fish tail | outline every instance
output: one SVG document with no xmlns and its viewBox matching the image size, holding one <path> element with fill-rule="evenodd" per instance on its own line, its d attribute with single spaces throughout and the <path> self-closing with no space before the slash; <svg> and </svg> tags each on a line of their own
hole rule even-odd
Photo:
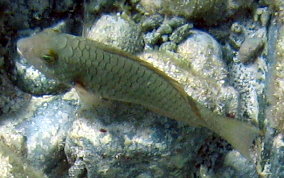
<svg viewBox="0 0 284 178">
<path fill-rule="evenodd" d="M 222 116 L 215 114 L 210 113 L 208 112 L 209 115 L 205 118 L 209 118 L 206 121 L 206 127 L 210 129 L 219 135 L 226 140 L 238 151 L 249 160 L 252 160 L 252 152 L 250 151 L 253 146 L 254 146 L 254 142 L 259 135 L 260 137 L 260 130 L 257 128 L 247 123 L 232 119 Z"/>
</svg>

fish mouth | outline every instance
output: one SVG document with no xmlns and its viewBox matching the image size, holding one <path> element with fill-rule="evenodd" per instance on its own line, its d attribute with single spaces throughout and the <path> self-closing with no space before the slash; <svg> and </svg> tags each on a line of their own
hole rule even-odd
<svg viewBox="0 0 284 178">
<path fill-rule="evenodd" d="M 29 50 L 25 47 L 23 46 L 26 46 L 25 42 L 26 44 L 25 40 L 26 42 L 25 38 L 18 40 L 17 43 L 17 50 L 18 54 L 19 54 L 24 57 L 25 53 L 25 51 Z"/>
<path fill-rule="evenodd" d="M 17 48 L 17 52 L 20 56 L 24 56 L 23 55 L 20 49 L 19 48 L 18 46 Z"/>
<path fill-rule="evenodd" d="M 31 64 L 39 68 L 43 68 L 42 66 L 43 64 L 40 59 L 37 58 L 33 53 L 33 48 L 32 41 L 27 38 L 22 38 L 17 41 L 17 51 L 20 56 L 24 58 Z"/>
</svg>

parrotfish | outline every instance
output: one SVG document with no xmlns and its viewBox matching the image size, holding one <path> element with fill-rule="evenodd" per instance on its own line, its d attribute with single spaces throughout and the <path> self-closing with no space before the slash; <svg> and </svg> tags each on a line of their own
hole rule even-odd
<svg viewBox="0 0 284 178">
<path fill-rule="evenodd" d="M 114 48 L 86 38 L 65 34 L 53 29 L 47 29 L 33 36 L 21 39 L 17 43 L 17 48 L 18 52 L 40 71 L 46 75 L 70 86 L 77 86 L 79 93 L 88 93 L 96 99 L 96 96 L 107 99 L 137 104 L 145 107 L 164 116 L 187 123 L 192 126 L 199 127 L 205 127 L 218 134 L 229 142 L 235 148 L 246 157 L 250 158 L 250 149 L 254 141 L 259 134 L 259 130 L 255 127 L 246 123 L 218 115 L 203 107 L 195 101 L 186 93 L 181 85 L 163 72 L 155 68 L 150 64 L 134 56 Z"/>
</svg>

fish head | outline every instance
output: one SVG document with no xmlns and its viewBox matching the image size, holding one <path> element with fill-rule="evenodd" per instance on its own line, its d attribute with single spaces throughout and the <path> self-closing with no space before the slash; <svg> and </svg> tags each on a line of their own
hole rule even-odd
<svg viewBox="0 0 284 178">
<path fill-rule="evenodd" d="M 22 56 L 31 64 L 37 69 L 47 76 L 51 78 L 62 80 L 64 76 L 65 77 L 63 69 L 64 59 L 60 51 L 66 47 L 67 43 L 67 39 L 63 36 L 58 31 L 51 29 L 47 29 L 43 31 L 30 37 L 23 38 L 17 41 L 17 49 L 18 53 Z"/>
</svg>

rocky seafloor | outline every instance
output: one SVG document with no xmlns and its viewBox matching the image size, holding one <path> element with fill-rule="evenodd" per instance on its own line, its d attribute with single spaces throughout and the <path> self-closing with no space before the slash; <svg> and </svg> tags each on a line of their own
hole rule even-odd
<svg viewBox="0 0 284 178">
<path fill-rule="evenodd" d="M 283 113 L 284 99 L 284 2 L 280 0 L 271 1 L 265 0 L 192 0 L 188 1 L 152 0 L 110 0 L 62 1 L 0 0 L 0 177 L 111 177 L 135 177 L 139 178 L 176 177 L 184 178 L 199 177 L 207 178 L 232 177 L 252 178 L 257 177 L 269 177 L 273 178 L 284 177 L 284 117 Z M 57 25 L 63 32 L 92 39 L 133 54 L 146 61 L 176 80 L 193 99 L 213 112 L 256 125 L 264 134 L 256 143 L 256 156 L 253 161 L 248 160 L 217 135 L 205 128 L 196 128 L 159 115 L 140 106 L 114 101 L 107 101 L 94 109 L 82 109 L 76 92 L 58 81 L 50 79 L 42 74 L 17 54 L 16 43 L 18 39 L 32 35 L 46 28 Z"/>
</svg>

